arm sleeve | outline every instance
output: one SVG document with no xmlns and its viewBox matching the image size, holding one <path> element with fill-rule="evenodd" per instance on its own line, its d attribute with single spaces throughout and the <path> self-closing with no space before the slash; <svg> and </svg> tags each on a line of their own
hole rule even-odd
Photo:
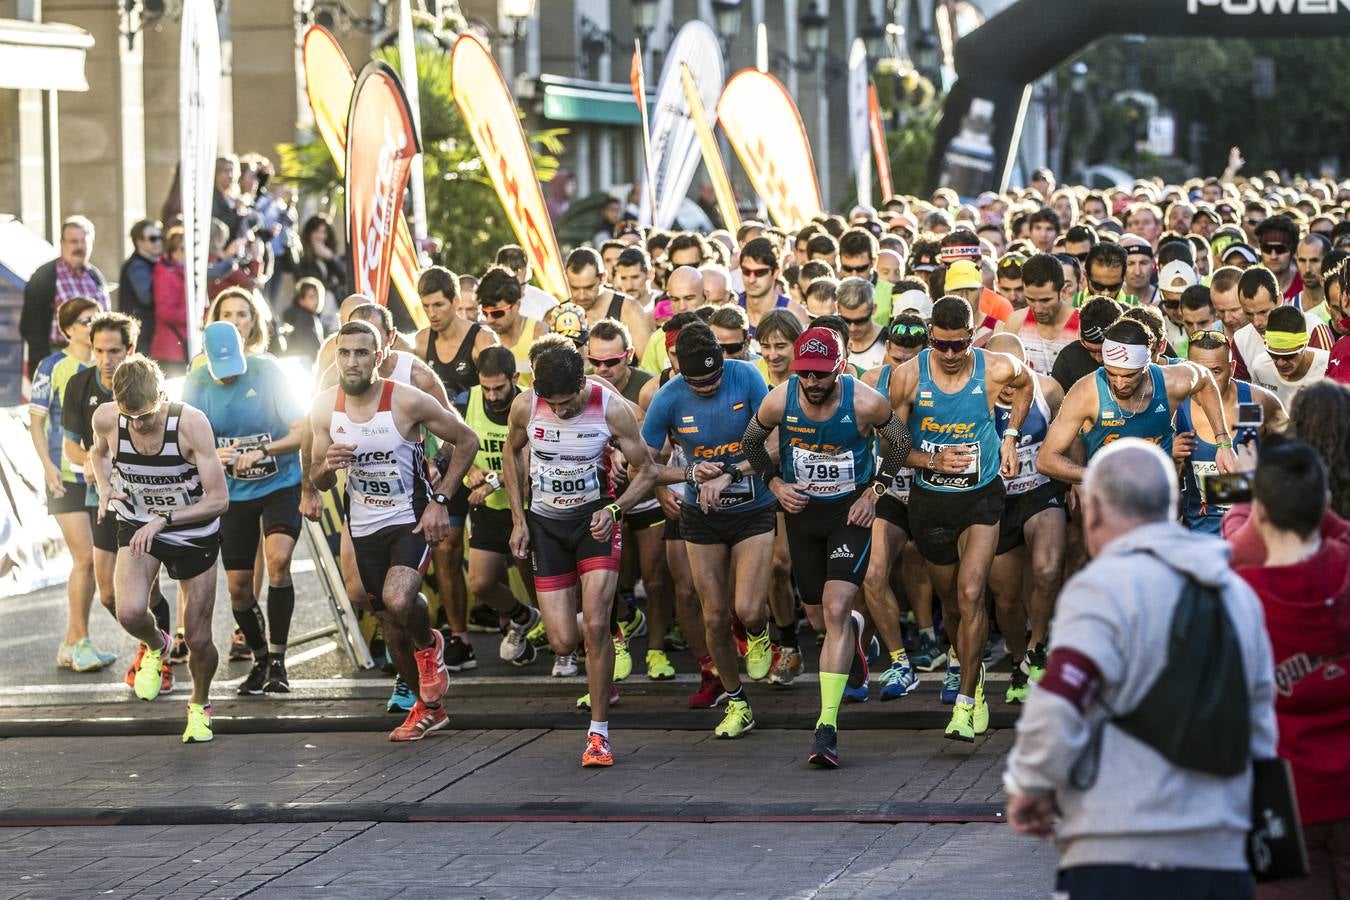
<svg viewBox="0 0 1350 900">
<path fill-rule="evenodd" d="M 29 408 L 41 412 L 50 418 L 53 402 L 56 397 L 56 393 L 53 389 L 53 357 L 48 357 L 39 363 L 32 379 Z"/>
<path fill-rule="evenodd" d="M 771 430 L 765 427 L 760 421 L 756 413 L 750 419 L 742 439 L 742 449 L 753 470 L 766 486 L 776 477 L 781 477 L 779 470 L 774 464 L 766 448 L 766 442 Z"/>
<path fill-rule="evenodd" d="M 912 435 L 907 426 L 892 412 L 888 421 L 875 430 L 886 442 L 880 474 L 887 481 L 893 479 L 904 467 L 905 461 L 913 448 Z"/>
</svg>

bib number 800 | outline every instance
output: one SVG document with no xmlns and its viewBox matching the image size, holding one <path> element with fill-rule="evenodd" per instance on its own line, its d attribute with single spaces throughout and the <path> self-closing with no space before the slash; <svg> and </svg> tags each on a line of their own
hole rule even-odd
<svg viewBox="0 0 1350 900">
<path fill-rule="evenodd" d="M 554 494 L 567 494 L 582 493 L 587 490 L 587 480 L 584 476 L 576 478 L 547 478 L 547 492 Z"/>
</svg>

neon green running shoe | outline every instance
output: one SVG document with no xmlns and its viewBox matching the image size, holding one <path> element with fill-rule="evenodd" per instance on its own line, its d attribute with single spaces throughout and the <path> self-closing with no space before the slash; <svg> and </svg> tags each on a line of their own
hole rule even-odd
<svg viewBox="0 0 1350 900">
<path fill-rule="evenodd" d="M 974 722 L 975 706 L 971 704 L 958 702 L 954 706 L 952 715 L 944 734 L 947 739 L 973 743 L 975 734 Z"/>
<path fill-rule="evenodd" d="M 1010 682 L 1005 694 L 1005 703 L 1010 704 L 1021 704 L 1026 701 L 1029 691 L 1029 678 L 1019 667 L 1015 666 L 1012 671 Z"/>
<path fill-rule="evenodd" d="M 973 728 L 976 735 L 984 734 L 988 731 L 989 723 L 989 711 L 985 693 L 985 679 L 986 671 L 983 662 L 980 666 L 979 675 L 974 697 Z"/>
<path fill-rule="evenodd" d="M 752 680 L 759 681 L 767 677 L 772 665 L 772 647 L 767 626 L 763 632 L 757 635 L 751 634 L 747 635 L 747 648 L 745 656 L 746 675 Z"/>
<path fill-rule="evenodd" d="M 647 650 L 646 657 L 647 677 L 654 681 L 671 680 L 675 677 L 676 672 L 666 653 L 660 650 Z"/>
<path fill-rule="evenodd" d="M 646 616 L 640 607 L 632 606 L 633 618 L 629 621 L 620 620 L 618 624 L 626 641 L 630 641 L 634 638 L 644 636 L 647 632 Z"/>
<path fill-rule="evenodd" d="M 627 679 L 632 672 L 633 664 L 627 641 L 616 635 L 614 639 L 614 657 L 613 678 L 614 682 L 621 682 Z"/>
<path fill-rule="evenodd" d="M 752 711 L 747 700 L 729 700 L 723 720 L 715 729 L 715 734 L 718 738 L 731 739 L 738 738 L 753 730 L 755 724 Z"/>
<path fill-rule="evenodd" d="M 159 649 L 148 647 L 141 657 L 135 673 L 133 686 L 136 696 L 145 701 L 153 701 L 160 694 L 162 685 L 162 669 L 164 665 L 164 658 L 169 642 L 167 633 L 160 631 L 163 643 Z"/>
<path fill-rule="evenodd" d="M 542 616 L 536 624 L 526 635 L 526 640 L 538 650 L 546 648 L 549 643 L 546 630 Z"/>
<path fill-rule="evenodd" d="M 213 734 L 211 726 L 211 708 L 209 704 L 203 705 L 190 703 L 188 707 L 187 725 L 182 737 L 183 743 L 198 743 L 209 742 L 213 740 Z"/>
</svg>

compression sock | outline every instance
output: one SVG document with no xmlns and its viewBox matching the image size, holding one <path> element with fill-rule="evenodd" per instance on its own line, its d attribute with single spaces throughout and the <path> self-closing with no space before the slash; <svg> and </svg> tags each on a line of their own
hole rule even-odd
<svg viewBox="0 0 1350 900">
<path fill-rule="evenodd" d="M 268 652 L 273 655 L 284 656 L 288 642 L 290 628 L 295 606 L 295 593 L 293 584 L 269 586 L 267 598 L 267 618 L 270 625 Z"/>
<path fill-rule="evenodd" d="M 931 627 L 920 629 L 920 634 L 931 642 L 936 642 L 935 628 Z"/>
<path fill-rule="evenodd" d="M 819 675 L 821 698 L 821 711 L 817 723 L 817 727 L 823 724 L 837 728 L 837 718 L 844 691 L 847 685 L 848 677 L 847 673 L 834 673 L 821 671 Z"/>
<path fill-rule="evenodd" d="M 711 673 L 715 672 L 715 667 L 713 659 L 711 655 L 697 657 L 697 662 L 701 673 Z"/>
<path fill-rule="evenodd" d="M 736 701 L 745 701 L 746 699 L 744 692 L 744 686 L 740 685 L 735 691 L 726 694 L 726 699 L 729 701 L 735 700 Z"/>
<path fill-rule="evenodd" d="M 159 629 L 166 632 L 171 632 L 170 609 L 169 605 L 163 594 L 156 591 L 150 607 L 151 612 Z"/>
<path fill-rule="evenodd" d="M 779 627 L 780 634 L 778 642 L 778 646 L 796 648 L 799 646 L 798 639 L 798 626 L 795 620 L 789 625 Z"/>
<path fill-rule="evenodd" d="M 243 609 L 233 609 L 233 615 L 236 623 L 245 637 L 247 643 L 254 655 L 255 659 L 266 656 L 267 652 L 267 642 L 265 636 L 265 624 L 262 611 L 255 599 L 250 607 Z"/>
<path fill-rule="evenodd" d="M 517 600 L 514 607 L 507 615 L 510 620 L 517 624 L 524 624 L 529 621 L 530 615 L 530 608 Z"/>
</svg>

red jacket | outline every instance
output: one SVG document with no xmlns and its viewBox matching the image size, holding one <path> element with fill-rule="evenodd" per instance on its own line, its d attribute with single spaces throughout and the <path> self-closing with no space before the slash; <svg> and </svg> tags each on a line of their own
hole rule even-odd
<svg viewBox="0 0 1350 900">
<path fill-rule="evenodd" d="M 1331 349 L 1326 373 L 1328 378 L 1342 384 L 1350 384 L 1350 333 L 1337 340 Z M 1342 329 L 1350 325 L 1350 318 L 1341 323 Z"/>
<path fill-rule="evenodd" d="M 151 357 L 161 362 L 185 362 L 187 358 L 186 344 L 187 338 L 187 317 L 184 264 L 162 257 L 155 267 L 152 278 L 152 289 L 155 311 L 155 327 L 150 350 Z"/>
<path fill-rule="evenodd" d="M 1279 755 L 1291 763 L 1301 817 L 1306 824 L 1350 818 L 1350 540 L 1325 539 L 1317 555 L 1291 566 L 1238 568 L 1237 572 L 1255 590 L 1263 605 L 1275 663 L 1276 707 L 1279 735 Z"/>
<path fill-rule="evenodd" d="M 1232 551 L 1229 562 L 1234 569 L 1250 566 L 1260 566 L 1264 564 L 1267 553 L 1262 536 L 1250 518 L 1251 506 L 1248 502 L 1233 505 L 1221 521 L 1221 536 L 1230 544 Z M 1325 513 L 1320 526 L 1320 532 L 1323 540 L 1340 540 L 1350 543 L 1350 522 L 1329 509 Z"/>
</svg>

